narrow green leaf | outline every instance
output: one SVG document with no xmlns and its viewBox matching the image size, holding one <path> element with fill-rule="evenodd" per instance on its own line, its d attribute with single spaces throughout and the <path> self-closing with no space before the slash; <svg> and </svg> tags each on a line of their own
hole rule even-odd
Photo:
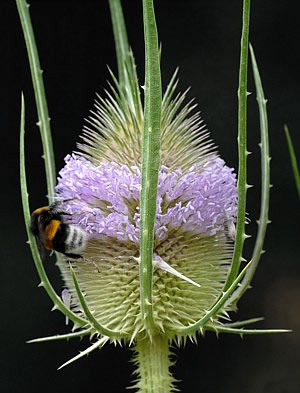
<svg viewBox="0 0 300 393">
<path fill-rule="evenodd" d="M 293 172 L 295 180 L 297 190 L 299 198 L 300 198 L 300 179 L 299 168 L 298 168 L 296 156 L 293 145 L 290 135 L 289 130 L 287 125 L 285 125 L 284 128 L 286 136 L 288 146 L 291 162 Z"/>
<path fill-rule="evenodd" d="M 35 265 L 41 281 L 41 284 L 44 288 L 54 304 L 56 308 L 62 312 L 71 320 L 81 326 L 87 325 L 87 321 L 79 317 L 69 309 L 65 305 L 60 297 L 56 293 L 49 281 L 43 266 L 39 253 L 35 239 L 30 230 L 30 212 L 28 198 L 27 184 L 26 180 L 25 159 L 24 143 L 25 125 L 25 106 L 23 94 L 22 93 L 21 106 L 21 113 L 20 136 L 20 180 L 22 201 L 24 216 L 25 224 L 31 250 Z"/>
<path fill-rule="evenodd" d="M 153 320 L 152 303 L 152 280 L 153 268 L 152 263 L 153 255 L 154 225 L 156 213 L 157 186 L 160 161 L 161 110 L 162 102 L 162 96 L 158 39 L 153 4 L 153 0 L 143 0 L 145 44 L 146 67 L 145 72 L 145 99 L 144 122 L 143 144 L 142 155 L 142 183 L 140 208 L 141 212 L 140 237 L 140 266 L 139 271 L 140 277 L 141 299 L 141 308 L 147 327 L 151 328 L 154 324 Z"/>
<path fill-rule="evenodd" d="M 217 315 L 227 300 L 239 284 L 241 280 L 244 276 L 246 272 L 251 265 L 250 261 L 245 267 L 227 290 L 222 295 L 209 311 L 197 322 L 187 327 L 181 329 L 177 329 L 176 333 L 184 335 L 190 335 L 194 333 L 198 330 L 202 328 L 209 320 Z M 206 325 L 205 328 L 206 330 Z"/>
<path fill-rule="evenodd" d="M 52 341 L 63 340 L 67 340 L 75 338 L 81 338 L 87 335 L 91 335 L 93 331 L 92 329 L 86 329 L 84 330 L 78 331 L 78 332 L 52 336 L 39 338 L 29 340 L 25 343 L 35 343 Z"/>
<path fill-rule="evenodd" d="M 56 175 L 55 164 L 52 140 L 51 136 L 50 123 L 42 75 L 42 71 L 40 66 L 38 54 L 33 31 L 30 18 L 29 10 L 29 6 L 26 2 L 26 0 L 16 0 L 17 7 L 25 39 L 30 66 L 38 115 L 39 120 L 38 124 L 40 131 L 43 149 L 43 156 L 45 163 L 45 167 L 47 182 L 48 197 L 51 204 L 54 200 L 54 190 L 56 182 Z"/>
<path fill-rule="evenodd" d="M 116 339 L 121 338 L 121 333 L 104 327 L 95 319 L 86 302 L 80 288 L 74 271 L 71 265 L 70 264 L 70 269 L 72 276 L 77 295 L 85 315 L 92 326 L 100 333 L 105 336 L 107 336 L 113 339 L 115 338 Z"/>
<path fill-rule="evenodd" d="M 233 294 L 228 303 L 235 304 L 241 298 L 248 288 L 253 277 L 263 252 L 263 245 L 266 233 L 266 230 L 269 220 L 268 216 L 269 212 L 270 178 L 270 162 L 269 147 L 268 126 L 268 122 L 266 105 L 267 101 L 265 98 L 259 71 L 252 46 L 250 44 L 250 51 L 256 89 L 260 120 L 260 125 L 261 141 L 260 145 L 261 149 L 261 198 L 260 215 L 258 223 L 258 231 L 254 248 L 251 260 L 252 264 L 250 268 L 247 272 L 240 286 Z"/>
</svg>

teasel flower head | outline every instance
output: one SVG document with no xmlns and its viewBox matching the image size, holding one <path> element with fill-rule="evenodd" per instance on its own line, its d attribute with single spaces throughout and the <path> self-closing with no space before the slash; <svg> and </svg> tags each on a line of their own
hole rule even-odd
<svg viewBox="0 0 300 393">
<path fill-rule="evenodd" d="M 79 145 L 80 151 L 66 157 L 64 168 L 60 171 L 58 184 L 56 188 L 58 202 L 63 210 L 71 214 L 64 217 L 66 221 L 79 226 L 87 232 L 89 241 L 81 260 L 65 260 L 60 266 L 66 286 L 71 293 L 72 309 L 81 316 L 85 317 L 73 280 L 69 265 L 71 265 L 87 305 L 96 321 L 111 330 L 121 332 L 120 338 L 130 342 L 149 333 L 142 317 L 140 305 L 139 258 L 140 223 L 141 155 L 143 120 L 141 104 L 136 105 L 127 97 L 126 101 L 120 87 L 115 80 L 116 85 L 105 99 L 99 97 L 82 135 L 83 143 Z M 195 106 L 190 103 L 182 105 L 187 93 L 175 95 L 176 72 L 165 93 L 162 106 L 161 166 L 159 171 L 157 203 L 154 235 L 153 312 L 155 328 L 170 339 L 180 342 L 183 337 L 177 330 L 202 318 L 220 296 L 231 262 L 233 247 L 228 228 L 234 226 L 236 218 L 237 202 L 236 176 L 218 155 L 198 112 L 191 114 Z M 226 317 L 228 309 L 224 307 L 214 319 Z"/>
</svg>

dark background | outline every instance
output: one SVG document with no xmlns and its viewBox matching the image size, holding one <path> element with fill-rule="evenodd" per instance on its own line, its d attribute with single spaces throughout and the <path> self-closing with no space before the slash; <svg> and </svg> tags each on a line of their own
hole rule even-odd
<svg viewBox="0 0 300 393">
<path fill-rule="evenodd" d="M 299 223 L 299 203 L 290 165 L 283 125 L 287 121 L 300 157 L 299 138 L 300 117 L 299 100 L 299 21 L 295 1 L 252 1 L 250 38 L 255 50 L 268 102 L 273 190 L 271 194 L 270 217 L 272 221 L 267 234 L 264 255 L 250 290 L 239 304 L 238 320 L 262 315 L 266 319 L 258 325 L 262 328 L 290 328 L 294 333 L 271 336 L 246 336 L 220 335 L 219 340 L 211 332 L 195 346 L 188 343 L 185 349 L 174 349 L 177 361 L 175 375 L 183 392 L 220 393 L 295 393 L 300 391 L 299 364 L 300 360 Z M 27 168 L 31 208 L 46 205 L 46 191 L 35 105 L 25 46 L 14 1 L 2 0 L 0 4 L 1 102 L 1 219 L 1 311 L 2 317 L 1 392 L 102 392 L 113 393 L 123 391 L 132 382 L 131 350 L 107 346 L 60 371 L 55 369 L 88 345 L 88 340 L 37 344 L 24 344 L 28 339 L 65 332 L 64 316 L 56 312 L 50 313 L 51 302 L 43 290 L 37 287 L 39 281 L 27 246 L 20 199 L 18 160 L 20 92 L 24 91 L 26 103 L 26 140 Z M 242 1 L 165 1 L 155 1 L 159 38 L 163 45 L 162 60 L 162 78 L 165 86 L 175 68 L 179 65 L 180 89 L 192 88 L 188 97 L 195 98 L 222 156 L 230 166 L 237 167 L 237 92 Z M 63 158 L 75 148 L 84 120 L 92 106 L 96 91 L 102 93 L 109 75 L 106 64 L 116 71 L 113 37 L 107 1 L 74 1 L 31 1 L 31 13 L 42 65 L 51 121 L 57 168 L 63 167 Z M 256 185 L 249 193 L 247 209 L 252 221 L 247 230 L 255 237 L 260 197 L 259 124 L 252 74 L 250 69 L 248 90 L 254 93 L 249 98 L 249 150 L 253 152 L 249 159 L 249 182 Z M 123 1 L 130 42 L 134 51 L 142 85 L 144 72 L 144 52 L 141 0 Z M 60 288 L 59 275 L 56 267 L 48 262 L 47 269 L 56 288 Z M 251 257 L 253 239 L 247 241 L 245 255 Z"/>
</svg>

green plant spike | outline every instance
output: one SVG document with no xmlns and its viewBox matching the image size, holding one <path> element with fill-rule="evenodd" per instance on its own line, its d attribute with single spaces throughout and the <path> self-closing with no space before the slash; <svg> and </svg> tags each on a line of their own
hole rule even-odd
<svg viewBox="0 0 300 393">
<path fill-rule="evenodd" d="M 70 264 L 70 269 L 72 277 L 76 292 L 82 308 L 88 320 L 92 327 L 98 331 L 99 333 L 112 339 L 117 339 L 115 340 L 121 339 L 121 333 L 126 334 L 126 332 L 118 332 L 107 328 L 103 326 L 95 319 L 86 302 L 83 295 L 78 283 L 74 270 Z"/>
<path fill-rule="evenodd" d="M 183 335 L 191 335 L 195 333 L 203 327 L 204 327 L 207 322 L 218 314 L 222 307 L 233 292 L 239 284 L 242 279 L 251 265 L 251 262 L 249 262 L 234 281 L 228 289 L 224 291 L 222 295 L 207 313 L 199 320 L 193 324 L 189 326 L 185 327 L 181 329 L 177 329 L 176 333 Z"/>
<path fill-rule="evenodd" d="M 75 338 L 82 338 L 87 335 L 92 335 L 94 331 L 93 329 L 87 329 L 79 331 L 78 332 L 52 336 L 44 337 L 33 339 L 26 341 L 26 343 L 35 343 L 52 341 L 63 340 L 67 340 Z"/>
<path fill-rule="evenodd" d="M 43 286 L 54 305 L 54 309 L 58 309 L 77 325 L 82 326 L 86 325 L 87 321 L 78 316 L 65 306 L 60 297 L 58 296 L 50 283 L 43 266 L 39 253 L 35 239 L 30 230 L 30 218 L 31 220 L 28 198 L 27 184 L 26 180 L 25 159 L 24 143 L 25 127 L 25 106 L 23 94 L 22 93 L 21 102 L 21 112 L 20 135 L 20 177 L 21 193 L 24 216 L 25 223 L 28 239 L 35 265 L 41 281 L 40 286 Z"/>
<path fill-rule="evenodd" d="M 228 289 L 237 276 L 242 260 L 242 254 L 244 242 L 247 236 L 245 234 L 246 195 L 248 186 L 247 183 L 247 155 L 249 154 L 247 151 L 247 80 L 248 54 L 249 31 L 250 9 L 250 0 L 243 0 L 243 22 L 241 42 L 240 64 L 239 75 L 238 100 L 238 155 L 239 159 L 238 176 L 238 205 L 236 229 L 236 236 L 231 268 L 224 287 L 224 292 Z"/>
<path fill-rule="evenodd" d="M 108 340 L 108 338 L 106 337 L 102 337 L 92 345 L 83 351 L 79 353 L 79 354 L 68 361 L 61 365 L 58 369 L 59 370 L 63 368 L 81 358 L 87 355 L 93 351 L 98 348 L 101 348 Z"/>
<path fill-rule="evenodd" d="M 40 64 L 29 12 L 29 6 L 26 2 L 26 0 L 16 0 L 17 7 L 24 35 L 30 66 L 38 115 L 39 120 L 37 124 L 39 126 L 43 149 L 43 155 L 45 166 L 48 196 L 51 204 L 54 200 L 54 190 L 56 182 L 56 174 L 52 138 L 51 139 L 50 121 L 46 99 L 45 92 Z"/>
<path fill-rule="evenodd" d="M 281 329 L 245 329 L 241 328 L 239 329 L 237 328 L 213 326 L 205 326 L 205 330 L 213 331 L 217 333 L 225 333 L 238 334 L 242 336 L 245 334 L 250 335 L 268 334 L 287 333 L 291 332 L 291 330 Z"/>
<path fill-rule="evenodd" d="M 227 303 L 236 304 L 249 287 L 251 281 L 253 277 L 263 252 L 263 245 L 266 233 L 266 229 L 269 222 L 270 222 L 268 217 L 269 211 L 270 178 L 270 161 L 269 148 L 268 125 L 267 110 L 266 106 L 267 102 L 265 98 L 259 71 L 252 46 L 250 44 L 250 51 L 255 82 L 260 121 L 260 127 L 261 141 L 260 145 L 261 151 L 261 198 L 260 215 L 258 223 L 258 231 L 254 248 L 251 260 L 252 262 L 251 268 L 248 270 L 239 288 L 234 293 Z"/>
<path fill-rule="evenodd" d="M 285 125 L 284 128 L 288 146 L 290 157 L 293 173 L 299 198 L 300 198 L 300 179 L 299 168 L 298 168 L 296 156 L 292 141 L 290 135 L 289 130 L 287 125 Z"/>
<path fill-rule="evenodd" d="M 156 213 L 157 187 L 160 162 L 160 146 L 162 91 L 161 84 L 160 64 L 158 39 L 153 4 L 153 0 L 143 0 L 144 29 L 145 37 L 145 55 L 146 59 L 145 76 L 145 95 L 144 126 L 142 156 L 142 184 L 140 200 L 140 211 L 141 215 L 140 232 L 140 264 L 139 268 L 141 309 L 145 322 L 146 327 L 151 331 L 154 326 L 152 304 L 152 278 L 153 270 L 152 261 L 153 257 L 154 225 Z"/>
<path fill-rule="evenodd" d="M 251 324 L 259 322 L 265 319 L 262 317 L 257 317 L 259 318 L 254 318 L 242 321 L 238 321 L 230 323 L 223 324 L 222 323 L 220 327 L 226 326 L 224 327 L 230 327 L 234 328 Z"/>
</svg>

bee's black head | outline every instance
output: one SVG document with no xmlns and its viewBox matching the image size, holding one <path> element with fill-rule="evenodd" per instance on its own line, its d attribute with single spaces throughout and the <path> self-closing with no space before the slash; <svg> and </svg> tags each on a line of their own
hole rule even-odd
<svg viewBox="0 0 300 393">
<path fill-rule="evenodd" d="M 52 218 L 51 210 L 47 207 L 43 207 L 37 209 L 32 213 L 31 218 L 30 228 L 32 233 L 37 236 L 39 233 L 41 227 L 46 227 L 49 223 L 53 217 Z"/>
</svg>

